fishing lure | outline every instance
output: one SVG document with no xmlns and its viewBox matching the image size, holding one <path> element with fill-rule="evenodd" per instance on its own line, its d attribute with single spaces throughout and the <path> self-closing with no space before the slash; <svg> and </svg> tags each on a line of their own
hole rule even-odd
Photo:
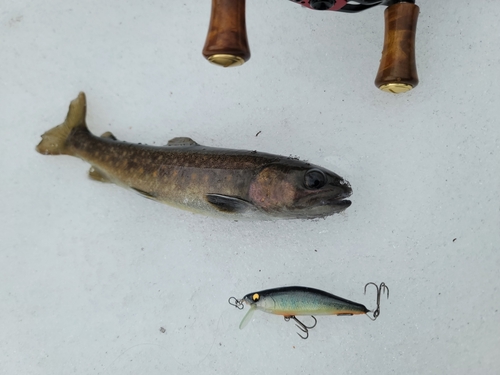
<svg viewBox="0 0 500 375">
<path fill-rule="evenodd" d="M 244 308 L 244 303 L 250 305 L 250 309 L 241 322 L 239 328 L 243 329 L 248 323 L 256 310 L 260 310 L 269 313 L 283 316 L 285 321 L 294 320 L 298 329 L 302 331 L 306 336 L 296 333 L 303 339 L 307 339 L 309 335 L 309 330 L 316 326 L 317 320 L 314 315 L 358 315 L 365 314 L 372 320 L 376 320 L 380 313 L 380 303 L 381 295 L 385 292 L 389 299 L 389 289 L 383 281 L 379 286 L 372 282 L 368 282 L 364 288 L 364 294 L 369 285 L 374 285 L 377 290 L 377 305 L 375 310 L 369 310 L 363 305 L 334 295 L 324 291 L 308 287 L 296 286 L 284 287 L 265 290 L 248 294 L 239 300 L 234 297 L 230 297 L 228 301 L 231 305 L 236 307 L 240 310 Z M 295 316 L 310 315 L 314 320 L 314 324 L 308 327 Z M 368 315 L 370 312 L 372 316 Z"/>
</svg>

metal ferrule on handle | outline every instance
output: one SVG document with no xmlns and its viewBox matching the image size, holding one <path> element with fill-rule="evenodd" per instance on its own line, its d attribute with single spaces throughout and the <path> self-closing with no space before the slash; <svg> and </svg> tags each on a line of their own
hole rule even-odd
<svg viewBox="0 0 500 375">
<path fill-rule="evenodd" d="M 239 66 L 250 59 L 250 51 L 247 38 L 245 16 L 245 0 L 212 0 L 212 7 L 209 28 L 204 48 L 202 53 L 206 59 L 212 63 L 225 67 Z"/>
</svg>

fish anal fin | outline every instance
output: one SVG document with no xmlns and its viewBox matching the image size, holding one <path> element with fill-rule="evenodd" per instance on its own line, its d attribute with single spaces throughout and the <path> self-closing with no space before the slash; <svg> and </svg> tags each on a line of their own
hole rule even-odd
<svg viewBox="0 0 500 375">
<path fill-rule="evenodd" d="M 101 136 L 101 138 L 110 139 L 116 141 L 117 141 L 117 138 L 110 132 L 108 131 L 104 133 Z"/>
<path fill-rule="evenodd" d="M 133 190 L 144 197 L 149 199 L 156 200 L 156 195 L 153 194 L 149 192 L 147 192 L 143 190 L 133 187 L 130 188 Z"/>
<path fill-rule="evenodd" d="M 211 204 L 218 210 L 221 212 L 230 213 L 242 213 L 252 209 L 253 208 L 252 204 L 242 199 L 237 197 L 218 194 L 207 194 L 206 197 L 207 201 Z"/>
<path fill-rule="evenodd" d="M 199 144 L 192 139 L 188 137 L 176 137 L 168 141 L 167 146 L 187 147 L 192 146 L 199 146 Z"/>
<path fill-rule="evenodd" d="M 89 177 L 94 180 L 106 183 L 110 183 L 111 182 L 108 177 L 107 177 L 100 171 L 94 167 L 91 167 L 89 170 Z"/>
</svg>

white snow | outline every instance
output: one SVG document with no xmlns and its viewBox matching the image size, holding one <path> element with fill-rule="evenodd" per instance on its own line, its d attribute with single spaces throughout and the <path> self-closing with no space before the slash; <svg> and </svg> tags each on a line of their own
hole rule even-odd
<svg viewBox="0 0 500 375">
<path fill-rule="evenodd" d="M 201 55 L 209 20 L 210 2 L 21 0 L 4 4 L 0 11 L 0 171 L 0 222 L 2 243 L 0 253 L 0 364 L 4 374 L 326 374 L 442 374 L 497 373 L 500 366 L 500 276 L 500 121 L 500 9 L 494 1 L 468 5 L 422 0 L 417 35 L 418 88 L 397 96 L 378 91 L 373 85 L 383 44 L 383 6 L 357 15 L 308 11 L 288 1 L 247 1 L 247 27 L 252 57 L 243 67 L 224 69 L 208 64 Z M 191 137 L 202 145 L 255 150 L 299 157 L 337 172 L 353 186 L 352 205 L 345 213 L 316 221 L 234 222 L 196 215 L 150 201 L 119 187 L 88 179 L 88 164 L 67 156 L 43 156 L 34 151 L 42 133 L 63 121 L 70 101 L 82 90 L 88 95 L 88 126 L 97 135 L 111 130 L 119 140 L 163 146 L 173 137 Z M 390 300 L 383 299 L 380 316 L 375 323 L 364 317 L 320 317 L 308 340 L 298 338 L 295 325 L 283 318 L 258 312 L 244 330 L 237 329 L 244 313 L 227 304 L 228 297 L 291 284 L 315 287 L 375 308 L 375 292 L 363 295 L 364 284 L 383 281 L 390 287 Z"/>
</svg>

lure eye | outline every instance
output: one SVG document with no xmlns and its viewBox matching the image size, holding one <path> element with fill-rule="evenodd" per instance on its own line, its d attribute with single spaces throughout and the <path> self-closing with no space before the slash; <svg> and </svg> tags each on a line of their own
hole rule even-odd
<svg viewBox="0 0 500 375">
<path fill-rule="evenodd" d="M 327 179 L 325 175 L 321 170 L 316 169 L 312 169 L 305 173 L 304 182 L 306 188 L 311 189 L 319 189 L 323 187 L 326 183 Z"/>
<path fill-rule="evenodd" d="M 257 293 L 256 293 L 252 296 L 252 300 L 255 302 L 257 302 L 260 298 L 259 294 Z"/>
</svg>

